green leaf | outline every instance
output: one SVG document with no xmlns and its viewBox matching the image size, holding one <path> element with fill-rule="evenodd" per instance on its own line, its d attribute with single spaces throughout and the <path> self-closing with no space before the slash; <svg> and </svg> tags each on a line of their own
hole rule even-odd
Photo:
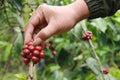
<svg viewBox="0 0 120 80">
<path fill-rule="evenodd" d="M 1 57 L 2 59 L 1 58 L 0 61 L 6 61 L 10 58 L 8 58 L 11 52 L 12 44 L 7 42 L 1 41 L 0 42 L 0 48 L 3 49 L 4 47 L 4 55 L 0 55 L 0 59 Z"/>
<path fill-rule="evenodd" d="M 8 58 L 11 52 L 12 46 L 12 44 L 7 44 L 6 49 L 5 47 L 4 58 L 3 57 L 4 61 L 6 61 L 10 58 Z"/>
<path fill-rule="evenodd" d="M 109 74 L 105 74 L 105 75 L 100 74 L 97 76 L 97 80 L 116 80 L 113 76 Z M 104 75 L 104 79 L 103 77 Z"/>
<path fill-rule="evenodd" d="M 83 55 L 79 54 L 81 55 L 79 55 L 75 57 L 74 58 L 75 62 L 77 60 L 82 60 L 83 59 Z"/>
<path fill-rule="evenodd" d="M 23 38 L 22 33 L 19 32 L 17 37 L 14 43 L 13 49 L 13 53 L 16 53 L 14 54 L 19 53 L 20 53 L 22 49 L 23 43 Z"/>
<path fill-rule="evenodd" d="M 65 67 L 72 66 L 73 62 L 74 55 L 73 57 L 72 54 L 69 53 L 67 49 L 66 51 L 64 47 L 63 49 L 61 49 L 60 53 L 57 58 L 58 63 L 61 67 Z M 70 51 L 70 50 L 69 49 L 69 51 Z"/>
<path fill-rule="evenodd" d="M 21 27 L 22 26 L 23 27 L 24 26 L 24 22 L 23 18 L 16 14 L 13 14 L 13 15 L 17 20 Z"/>
<path fill-rule="evenodd" d="M 52 66 L 51 69 L 52 72 L 56 70 L 60 69 L 60 66 L 56 65 L 58 66 Z"/>
<path fill-rule="evenodd" d="M 22 10 L 22 1 L 20 0 L 7 0 L 12 6 L 20 11 Z"/>
<path fill-rule="evenodd" d="M 109 74 L 104 74 L 102 73 L 100 68 L 103 66 L 100 66 L 94 58 L 88 58 L 86 61 L 88 67 L 96 74 L 97 80 L 116 80 L 114 77 Z"/>
<path fill-rule="evenodd" d="M 87 59 L 86 62 L 87 66 L 97 75 L 101 73 L 101 71 L 100 67 L 98 63 L 94 58 L 91 57 Z"/>
<path fill-rule="evenodd" d="M 21 80 L 27 80 L 27 75 L 24 73 L 18 73 L 20 74 L 15 74 L 16 77 Z"/>
<path fill-rule="evenodd" d="M 112 18 L 116 23 L 120 24 L 120 18 L 118 17 L 112 17 Z"/>
<path fill-rule="evenodd" d="M 100 18 L 93 20 L 93 22 L 91 24 L 98 29 L 105 33 L 105 32 L 107 29 L 107 24 L 104 19 Z"/>
<path fill-rule="evenodd" d="M 120 69 L 116 68 L 110 68 L 109 71 L 109 73 L 113 76 L 118 80 L 120 79 Z"/>
<path fill-rule="evenodd" d="M 0 46 L 5 46 L 10 43 L 4 41 L 0 41 Z"/>
<path fill-rule="evenodd" d="M 82 28 L 80 23 L 76 24 L 74 28 L 72 30 L 76 35 L 76 36 L 80 37 L 82 34 Z"/>
<path fill-rule="evenodd" d="M 59 71 L 55 71 L 53 77 L 54 78 L 50 80 L 62 80 L 63 78 L 63 72 Z"/>
<path fill-rule="evenodd" d="M 118 10 L 115 14 L 116 17 L 120 17 L 120 10 Z"/>
</svg>

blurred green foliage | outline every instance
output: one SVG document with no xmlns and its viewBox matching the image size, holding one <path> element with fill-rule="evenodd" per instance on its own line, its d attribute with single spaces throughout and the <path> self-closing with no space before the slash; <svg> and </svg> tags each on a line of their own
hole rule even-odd
<svg viewBox="0 0 120 80">
<path fill-rule="evenodd" d="M 23 33 L 24 35 L 24 26 L 28 21 L 30 17 L 29 14 L 30 13 L 35 9 L 42 3 L 46 3 L 52 5 L 65 5 L 69 4 L 75 0 L 1 0 L 0 3 L 0 80 L 20 80 L 15 77 L 21 78 L 20 77 L 22 76 L 19 75 L 25 76 L 20 72 L 27 72 L 28 68 L 28 67 L 23 64 L 25 63 L 22 63 L 20 54 L 22 47 L 24 38 Z M 56 35 L 50 38 L 54 43 L 55 46 L 58 53 L 56 57 L 55 57 L 51 55 L 49 50 L 47 48 L 46 51 L 46 55 L 44 59 L 39 63 L 37 68 L 38 80 L 94 80 L 98 79 L 100 75 L 95 75 L 96 70 L 100 71 L 96 69 L 95 65 L 99 65 L 96 63 L 93 64 L 94 60 L 90 62 L 88 61 L 87 61 L 91 56 L 92 51 L 91 47 L 88 42 L 82 40 L 81 37 L 82 33 L 84 32 L 81 26 L 81 22 L 80 22 L 70 31 L 66 33 L 60 35 Z M 119 10 L 116 14 L 110 17 L 93 19 L 94 20 L 86 20 L 85 23 L 86 27 L 87 25 L 87 29 L 93 32 L 93 36 L 92 41 L 95 48 L 97 54 L 100 58 L 101 63 L 102 61 L 103 66 L 105 66 L 109 67 L 110 71 L 110 73 L 107 77 L 111 78 L 105 80 L 119 80 L 120 78 L 119 73 L 120 75 L 120 12 Z M 111 73 L 112 77 L 110 75 Z"/>
</svg>

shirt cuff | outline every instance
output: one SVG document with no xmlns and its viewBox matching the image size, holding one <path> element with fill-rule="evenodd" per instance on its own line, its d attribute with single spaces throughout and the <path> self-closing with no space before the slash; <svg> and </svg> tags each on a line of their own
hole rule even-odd
<svg viewBox="0 0 120 80">
<path fill-rule="evenodd" d="M 91 19 L 101 17 L 105 17 L 106 15 L 105 9 L 103 8 L 105 8 L 104 5 L 104 1 L 102 0 L 85 0 L 86 4 L 87 3 L 90 13 L 89 19 Z"/>
</svg>

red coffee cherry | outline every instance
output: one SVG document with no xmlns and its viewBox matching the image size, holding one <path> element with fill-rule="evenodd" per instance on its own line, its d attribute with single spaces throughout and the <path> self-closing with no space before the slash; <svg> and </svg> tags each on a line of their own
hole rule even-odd
<svg viewBox="0 0 120 80">
<path fill-rule="evenodd" d="M 86 31 L 84 34 L 83 32 L 82 39 L 87 40 L 91 39 L 92 37 L 92 32 L 90 31 Z"/>
<path fill-rule="evenodd" d="M 27 58 L 23 58 L 23 62 L 27 64 L 31 61 Z"/>
<path fill-rule="evenodd" d="M 52 53 L 54 56 L 58 53 L 54 50 L 53 49 Z"/>
<path fill-rule="evenodd" d="M 33 53 L 34 56 L 39 56 L 39 51 L 38 50 L 34 50 Z"/>
<path fill-rule="evenodd" d="M 25 58 L 27 56 L 22 52 L 21 51 L 21 56 Z"/>
<path fill-rule="evenodd" d="M 26 56 L 27 55 L 30 53 L 30 50 L 28 49 L 24 49 L 23 52 Z"/>
<path fill-rule="evenodd" d="M 35 46 L 35 49 L 41 51 L 42 49 L 42 47 L 40 46 Z"/>
<path fill-rule="evenodd" d="M 28 56 L 27 54 L 27 58 L 31 59 L 33 55 L 32 54 L 31 52 Z"/>
<path fill-rule="evenodd" d="M 34 56 L 32 56 L 32 61 L 36 64 L 38 61 L 39 63 L 39 58 Z"/>
<path fill-rule="evenodd" d="M 92 34 L 92 32 L 91 31 L 87 31 L 88 34 Z"/>
<path fill-rule="evenodd" d="M 28 45 L 24 45 L 23 47 L 23 51 L 25 49 L 28 49 Z"/>
<path fill-rule="evenodd" d="M 44 54 L 45 55 L 43 51 L 42 50 L 39 54 L 40 58 L 44 58 Z"/>
<path fill-rule="evenodd" d="M 35 51 L 33 50 L 35 49 L 33 45 L 31 45 L 27 48 L 31 51 Z"/>
<path fill-rule="evenodd" d="M 108 74 L 109 72 L 108 68 L 103 68 L 102 73 L 104 74 Z"/>
</svg>

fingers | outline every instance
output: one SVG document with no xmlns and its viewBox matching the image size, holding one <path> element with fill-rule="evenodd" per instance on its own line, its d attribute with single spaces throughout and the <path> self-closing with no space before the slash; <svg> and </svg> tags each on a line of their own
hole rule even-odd
<svg viewBox="0 0 120 80">
<path fill-rule="evenodd" d="M 37 16 L 37 15 L 33 17 L 31 17 L 29 22 L 25 28 L 25 41 L 23 42 L 27 43 L 33 40 L 33 33 L 36 26 L 39 25 L 39 21 L 40 22 L 38 17 Z"/>
<path fill-rule="evenodd" d="M 25 36 L 24 34 L 25 37 L 24 42 L 25 44 L 31 41 L 33 41 L 32 36 L 34 28 L 35 27 L 31 24 L 28 24 L 26 27 L 25 32 Z"/>
<path fill-rule="evenodd" d="M 41 24 L 44 20 L 42 16 L 43 16 L 42 13 L 42 11 L 40 11 L 37 9 L 32 16 L 29 21 L 26 27 L 25 28 L 25 38 L 24 43 L 29 43 L 27 42 L 33 41 L 33 34 L 35 27 L 36 27 Z"/>
<path fill-rule="evenodd" d="M 44 28 L 36 35 L 34 40 L 33 43 L 35 45 L 36 45 L 40 44 L 47 39 L 57 32 L 57 30 L 51 26 L 55 26 L 50 24 Z"/>
<path fill-rule="evenodd" d="M 29 24 L 30 22 L 34 27 L 38 25 L 43 21 L 41 21 L 42 19 L 42 13 L 40 11 L 36 10 L 29 20 Z"/>
<path fill-rule="evenodd" d="M 33 44 L 35 44 L 35 45 L 39 44 L 43 41 L 44 41 L 54 34 L 55 32 L 56 34 L 56 29 L 52 28 L 53 26 L 50 25 L 49 18 L 51 13 L 49 13 L 48 8 L 44 5 L 40 6 L 38 8 L 34 13 L 30 19 L 28 25 L 26 26 L 25 35 L 25 43 L 29 43 L 27 42 L 32 41 L 34 40 Z M 41 30 L 39 32 L 35 30 L 39 28 L 40 28 Z M 46 27 L 40 25 L 43 25 L 44 23 Z M 47 27 L 46 25 L 47 23 Z"/>
</svg>

